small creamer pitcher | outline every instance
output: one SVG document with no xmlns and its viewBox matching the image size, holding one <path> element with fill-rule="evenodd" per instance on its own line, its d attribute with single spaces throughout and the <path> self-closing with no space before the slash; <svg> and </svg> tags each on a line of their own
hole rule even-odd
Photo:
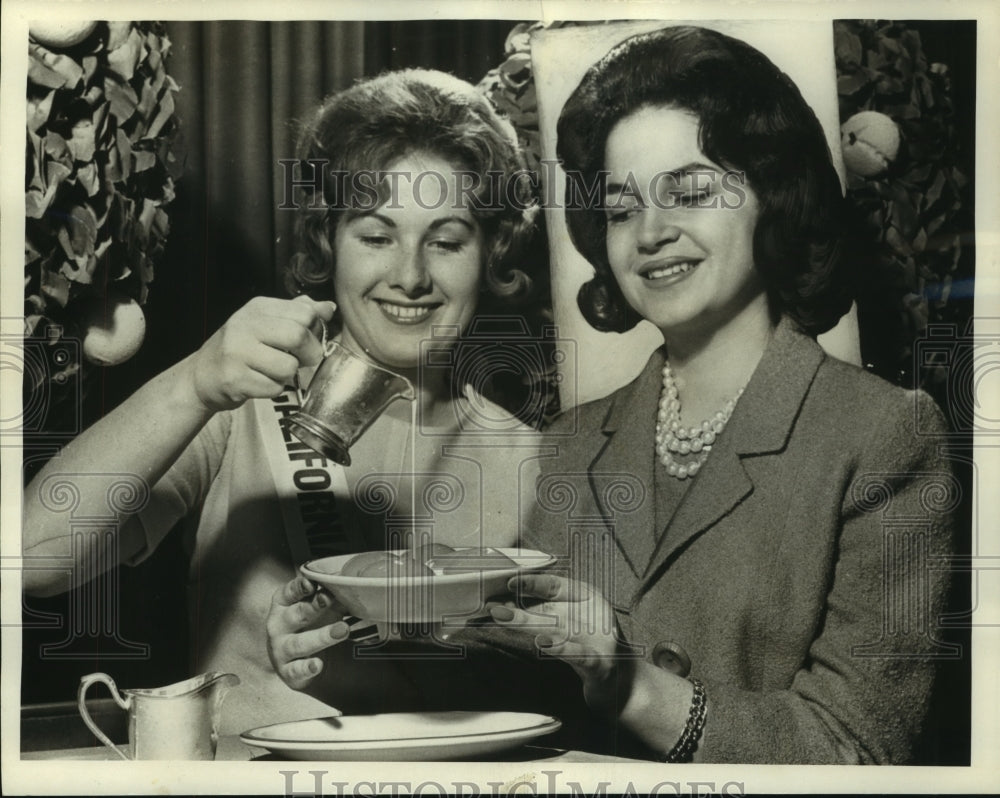
<svg viewBox="0 0 1000 798">
<path fill-rule="evenodd" d="M 229 688 L 240 683 L 235 674 L 211 672 L 163 688 L 118 690 L 113 679 L 104 673 L 95 673 L 82 677 L 78 691 L 78 708 L 87 727 L 106 745 L 124 759 L 145 760 L 214 760 L 218 738 L 217 730 L 220 705 Z M 85 701 L 87 690 L 97 681 L 107 685 L 115 702 L 128 713 L 129 754 L 124 753 L 97 726 L 89 714 Z"/>
<path fill-rule="evenodd" d="M 326 457 L 344 465 L 350 465 L 351 461 L 348 450 L 391 402 L 398 398 L 413 400 L 415 396 L 414 386 L 406 378 L 373 364 L 353 353 L 335 341 L 326 342 L 324 335 L 325 357 L 310 382 L 305 401 L 299 411 L 281 422 L 300 440 Z"/>
</svg>

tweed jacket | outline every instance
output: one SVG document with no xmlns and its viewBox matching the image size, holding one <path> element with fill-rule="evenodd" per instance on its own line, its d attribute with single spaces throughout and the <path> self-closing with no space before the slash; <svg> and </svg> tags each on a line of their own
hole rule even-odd
<svg viewBox="0 0 1000 798">
<path fill-rule="evenodd" d="M 708 717 L 696 759 L 709 762 L 812 763 L 902 763 L 908 761 L 928 706 L 936 657 L 948 651 L 935 637 L 936 622 L 946 599 L 947 576 L 939 558 L 952 548 L 952 514 L 961 494 L 938 447 L 946 428 L 939 410 L 926 393 L 906 391 L 832 357 L 785 319 L 779 325 L 724 432 L 663 528 L 655 528 L 654 431 L 665 354 L 656 352 L 638 378 L 610 396 L 568 412 L 550 427 L 548 440 L 559 454 L 544 462 L 537 488 L 538 509 L 524 543 L 560 556 L 561 568 L 598 586 L 615 608 L 625 645 L 648 660 L 656 643 L 670 642 L 684 650 L 708 692 Z"/>
</svg>

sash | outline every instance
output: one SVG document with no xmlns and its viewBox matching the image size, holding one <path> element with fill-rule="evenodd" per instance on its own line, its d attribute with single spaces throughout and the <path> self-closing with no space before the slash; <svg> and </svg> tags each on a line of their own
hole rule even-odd
<svg viewBox="0 0 1000 798">
<path fill-rule="evenodd" d="M 293 563 L 297 566 L 311 559 L 339 554 L 363 551 L 365 544 L 352 524 L 345 522 L 342 509 L 350 504 L 351 498 L 345 470 L 338 464 L 329 461 L 280 425 L 280 420 L 300 410 L 301 401 L 298 390 L 287 386 L 282 393 L 270 400 L 260 400 L 253 402 L 256 419 L 278 499 Z"/>
<path fill-rule="evenodd" d="M 293 564 L 297 567 L 307 561 L 323 557 L 365 551 L 365 540 L 350 516 L 351 497 L 345 469 L 338 464 L 329 461 L 280 425 L 280 420 L 297 411 L 301 405 L 301 396 L 296 388 L 287 386 L 282 393 L 270 400 L 258 400 L 251 403 L 275 488 Z M 378 636 L 376 625 L 348 615 L 344 620 L 350 625 L 350 638 L 357 642 Z"/>
</svg>

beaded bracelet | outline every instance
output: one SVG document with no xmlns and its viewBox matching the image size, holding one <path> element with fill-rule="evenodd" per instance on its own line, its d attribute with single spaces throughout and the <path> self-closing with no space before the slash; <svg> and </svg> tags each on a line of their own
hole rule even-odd
<svg viewBox="0 0 1000 798">
<path fill-rule="evenodd" d="M 664 761 L 668 763 L 677 763 L 690 762 L 701 738 L 706 718 L 706 694 L 704 686 L 698 679 L 692 678 L 690 680 L 694 688 L 690 710 L 685 727 L 680 737 L 673 747 L 666 755 Z"/>
</svg>

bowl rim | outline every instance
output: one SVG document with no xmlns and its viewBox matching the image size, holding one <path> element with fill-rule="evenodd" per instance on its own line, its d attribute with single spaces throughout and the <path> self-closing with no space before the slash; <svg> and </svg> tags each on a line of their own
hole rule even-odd
<svg viewBox="0 0 1000 798">
<path fill-rule="evenodd" d="M 484 578 L 501 576 L 510 577 L 523 570 L 539 570 L 555 563 L 557 558 L 553 555 L 536 550 L 517 547 L 490 547 L 515 560 L 517 566 L 492 569 L 484 569 L 454 574 L 424 575 L 396 575 L 395 582 L 414 586 L 429 584 L 445 585 L 479 581 Z M 334 584 L 353 587 L 384 586 L 388 576 L 344 576 L 338 573 L 334 574 L 314 570 L 313 565 L 322 561 L 353 556 L 364 553 L 384 553 L 401 554 L 410 549 L 393 549 L 368 552 L 356 552 L 311 559 L 301 565 L 299 569 L 302 574 L 311 580 L 326 584 Z M 482 547 L 458 547 L 454 550 L 458 552 Z M 516 562 L 519 558 L 537 562 Z"/>
</svg>

